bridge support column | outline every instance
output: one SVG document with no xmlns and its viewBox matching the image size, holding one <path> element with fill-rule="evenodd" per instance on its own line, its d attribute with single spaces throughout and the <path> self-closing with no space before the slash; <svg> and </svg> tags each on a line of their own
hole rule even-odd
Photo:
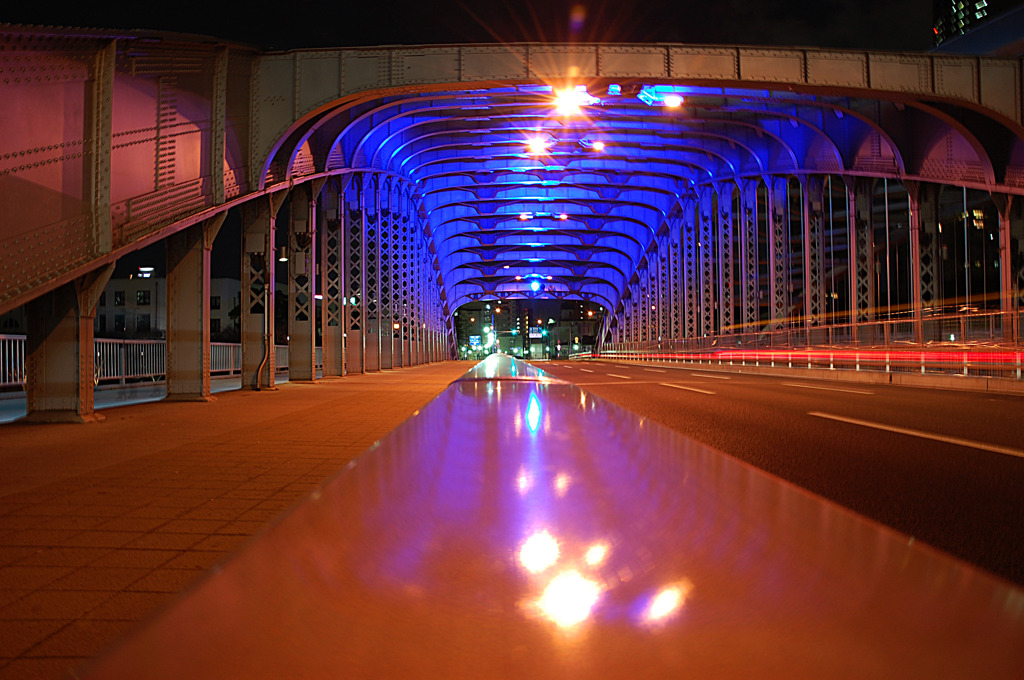
<svg viewBox="0 0 1024 680">
<path fill-rule="evenodd" d="M 672 338 L 672 298 L 673 288 L 671 284 L 672 279 L 671 258 L 671 235 L 667 230 L 661 234 L 658 243 L 658 292 L 657 299 L 659 322 L 659 338 L 662 342 L 666 342 Z"/>
<path fill-rule="evenodd" d="M 411 305 L 412 294 L 411 287 L 412 231 L 413 220 L 411 213 L 413 209 L 409 185 L 403 182 L 401 186 L 399 218 L 399 246 L 397 250 L 396 268 L 398 279 L 398 306 L 395 311 L 397 321 L 400 325 L 399 341 L 401 350 L 401 366 L 406 367 L 413 366 L 411 342 Z"/>
<path fill-rule="evenodd" d="M 315 299 L 316 283 L 317 205 L 318 195 L 324 184 L 324 179 L 296 186 L 290 193 L 291 203 L 289 226 L 289 256 L 288 265 L 289 315 L 288 337 L 289 353 L 289 381 L 316 381 L 316 303 Z"/>
<path fill-rule="evenodd" d="M 802 205 L 803 227 L 803 302 L 804 324 L 809 344 L 822 344 L 827 340 L 823 330 L 814 331 L 810 329 L 825 324 L 824 247 L 823 206 L 823 183 L 819 177 L 808 177 L 802 181 L 803 197 Z"/>
<path fill-rule="evenodd" d="M 381 190 L 382 176 L 371 173 L 364 175 L 362 212 L 363 224 L 363 285 L 364 295 L 362 299 L 363 315 L 363 372 L 376 372 L 381 370 L 381 334 L 382 316 L 380 291 L 381 259 Z"/>
<path fill-rule="evenodd" d="M 745 333 L 756 333 L 759 327 L 758 236 L 758 209 L 757 200 L 759 181 L 745 181 L 740 188 L 740 265 L 741 273 L 740 284 L 741 290 L 742 326 Z"/>
<path fill-rule="evenodd" d="M 993 194 L 992 198 L 998 210 L 999 218 L 1000 311 L 1003 315 L 1003 339 L 1012 342 L 1021 340 L 1021 312 L 1024 307 L 1024 242 L 1024 219 L 1021 215 L 1020 200 L 1011 195 Z"/>
<path fill-rule="evenodd" d="M 94 321 L 97 302 L 115 267 L 111 264 L 30 301 L 26 307 L 28 322 L 26 342 L 26 381 L 27 415 L 23 422 L 46 423 L 78 423 L 99 421 L 104 418 L 94 410 Z"/>
<path fill-rule="evenodd" d="M 227 214 L 223 212 L 211 219 L 173 234 L 167 240 L 166 256 L 167 266 L 166 399 L 170 401 L 211 401 L 210 361 L 210 260 L 213 243 Z"/>
<path fill-rule="evenodd" d="M 855 179 L 847 184 L 849 212 L 849 262 L 851 298 L 850 303 L 850 321 L 855 328 L 857 342 L 871 344 L 875 341 L 874 326 L 860 327 L 861 323 L 868 323 L 874 320 L 875 305 L 873 198 L 873 179 Z"/>
<path fill-rule="evenodd" d="M 388 177 L 382 177 L 379 194 L 379 259 L 378 263 L 379 279 L 379 365 L 381 370 L 392 369 L 394 365 L 394 330 L 393 298 L 395 282 L 394 250 L 395 210 L 394 198 L 395 194 L 394 181 Z"/>
<path fill-rule="evenodd" d="M 700 284 L 699 305 L 700 313 L 698 335 L 702 337 L 712 336 L 715 332 L 715 291 L 718 283 L 715 276 L 714 256 L 715 232 L 714 193 L 712 189 L 707 188 L 701 192 L 699 208 L 699 229 L 697 246 L 699 254 L 699 280 Z"/>
<path fill-rule="evenodd" d="M 365 373 L 364 363 L 365 347 L 365 313 L 363 301 L 365 300 L 365 235 L 363 215 L 363 208 L 366 197 L 363 187 L 367 177 L 364 173 L 352 174 L 344 192 L 344 221 L 343 230 L 344 252 L 343 264 L 346 274 L 344 282 L 345 313 L 345 334 L 346 370 L 350 373 Z"/>
<path fill-rule="evenodd" d="M 678 339 L 684 337 L 683 330 L 684 299 L 685 283 L 683 276 L 682 226 L 681 214 L 669 217 L 669 232 L 668 236 L 669 254 L 669 285 L 671 300 L 671 316 L 669 338 Z"/>
<path fill-rule="evenodd" d="M 276 216 L 286 195 L 284 191 L 243 204 L 242 213 L 242 238 L 241 325 L 242 389 L 274 389 L 276 368 L 275 351 L 275 230 Z"/>
<path fill-rule="evenodd" d="M 937 241 L 938 209 L 938 185 L 912 181 L 904 181 L 909 203 L 909 228 L 910 272 L 917 272 L 917 276 L 911 276 L 911 303 L 913 312 L 915 341 L 920 344 L 931 338 L 926 338 L 924 334 L 924 309 L 933 306 L 937 300 L 937 278 L 935 245 Z"/>
<path fill-rule="evenodd" d="M 319 236 L 321 257 L 319 277 L 322 297 L 321 304 L 321 333 L 323 364 L 323 376 L 345 376 L 344 312 L 345 304 L 345 270 L 343 254 L 344 233 L 342 229 L 339 208 L 339 197 L 336 185 L 331 180 L 325 188 L 326 193 L 321 200 L 323 221 L 317 230 Z"/>
<path fill-rule="evenodd" d="M 734 211 L 733 206 L 735 186 L 730 182 L 718 186 L 718 215 L 719 220 L 718 231 L 718 297 L 719 333 L 734 333 L 734 320 L 735 238 Z"/>
<path fill-rule="evenodd" d="M 699 254 L 697 228 L 698 221 L 696 206 L 690 203 L 684 210 L 682 226 L 682 245 L 681 254 L 683 262 L 683 278 L 682 282 L 684 299 L 684 332 L 683 337 L 690 338 L 698 337 L 699 297 Z"/>
<path fill-rule="evenodd" d="M 771 304 L 769 328 L 774 330 L 786 327 L 789 323 L 788 304 L 788 233 L 789 229 L 788 206 L 788 179 L 784 177 L 773 177 L 768 180 L 768 194 L 770 222 L 769 227 L 769 269 L 771 278 L 769 284 Z"/>
</svg>

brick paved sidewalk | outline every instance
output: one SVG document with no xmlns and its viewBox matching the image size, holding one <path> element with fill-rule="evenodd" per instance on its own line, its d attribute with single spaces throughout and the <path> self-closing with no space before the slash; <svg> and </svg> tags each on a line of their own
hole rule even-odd
<svg viewBox="0 0 1024 680">
<path fill-rule="evenodd" d="M 312 384 L 286 383 L 274 392 L 222 392 L 213 403 L 152 403 L 106 410 L 104 423 L 89 425 L 0 425 L 0 679 L 43 680 L 73 677 L 77 668 L 162 606 L 279 514 L 426 403 L 472 365 L 465 362 L 450 362 L 330 380 Z"/>
</svg>

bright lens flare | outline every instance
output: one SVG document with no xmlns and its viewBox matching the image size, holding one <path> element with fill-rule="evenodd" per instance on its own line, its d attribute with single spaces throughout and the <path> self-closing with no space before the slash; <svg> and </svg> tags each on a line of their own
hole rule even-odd
<svg viewBox="0 0 1024 680">
<path fill-rule="evenodd" d="M 534 155 L 542 155 L 548 152 L 548 144 L 547 140 L 540 138 L 531 138 L 527 140 L 527 149 L 529 154 Z"/>
<path fill-rule="evenodd" d="M 570 570 L 555 577 L 545 590 L 538 603 L 543 614 L 561 627 L 571 627 L 587 619 L 600 594 L 600 588 L 598 584 L 583 577 L 578 571 Z"/>
<path fill-rule="evenodd" d="M 536 574 L 542 572 L 554 564 L 558 559 L 560 552 L 558 542 L 546 530 L 532 534 L 523 544 L 519 553 L 520 563 L 531 573 Z"/>
<path fill-rule="evenodd" d="M 517 477 L 517 487 L 521 495 L 525 495 L 529 491 L 533 484 L 531 476 L 526 471 L 521 471 Z"/>
<path fill-rule="evenodd" d="M 674 614 L 679 610 L 691 588 L 689 582 L 664 588 L 653 597 L 644 617 L 649 623 L 655 623 L 663 621 Z"/>
<path fill-rule="evenodd" d="M 588 93 L 585 86 L 578 86 L 572 89 L 559 90 L 556 94 L 556 98 L 555 103 L 557 112 L 561 115 L 567 116 L 572 115 L 577 115 L 581 113 L 581 107 L 585 105 L 591 105 L 599 101 Z"/>
<path fill-rule="evenodd" d="M 571 477 L 564 473 L 559 473 L 556 477 L 554 483 L 554 487 L 557 495 L 560 497 L 564 496 L 570 485 L 571 481 Z"/>
<path fill-rule="evenodd" d="M 604 562 L 607 557 L 608 551 L 608 546 L 603 543 L 593 545 L 589 548 L 585 556 L 585 560 L 589 566 L 597 566 Z"/>
</svg>

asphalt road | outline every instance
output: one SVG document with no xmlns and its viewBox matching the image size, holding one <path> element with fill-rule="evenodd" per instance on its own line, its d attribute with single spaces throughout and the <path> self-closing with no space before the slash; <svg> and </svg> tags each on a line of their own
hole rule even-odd
<svg viewBox="0 0 1024 680">
<path fill-rule="evenodd" d="M 556 361 L 537 363 L 544 371 L 797 485 L 1011 581 L 1024 586 L 1024 396 L 816 380 L 798 377 L 775 377 L 660 365 L 634 365 L 600 361 Z"/>
</svg>

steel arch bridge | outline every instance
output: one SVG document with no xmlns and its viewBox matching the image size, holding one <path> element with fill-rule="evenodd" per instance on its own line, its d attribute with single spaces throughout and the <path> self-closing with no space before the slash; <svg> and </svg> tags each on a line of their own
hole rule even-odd
<svg viewBox="0 0 1024 680">
<path fill-rule="evenodd" d="M 202 36 L 0 26 L 2 81 L 0 152 L 0 314 L 24 304 L 29 315 L 29 406 L 30 414 L 90 414 L 92 315 L 118 256 L 168 238 L 168 391 L 181 399 L 209 396 L 209 250 L 228 210 L 242 211 L 243 372 L 252 387 L 273 385 L 273 336 L 276 216 L 289 199 L 289 331 L 294 373 L 312 378 L 317 296 L 321 296 L 325 374 L 375 370 L 447 357 L 454 351 L 451 316 L 464 302 L 546 297 L 589 300 L 605 308 L 604 343 L 699 341 L 783 328 L 812 331 L 841 324 L 858 333 L 880 318 L 901 318 L 923 342 L 926 317 L 944 305 L 997 310 L 1005 338 L 1018 340 L 1024 273 L 1024 155 L 1024 73 L 1020 59 L 832 50 L 653 44 L 525 44 L 341 49 L 268 53 Z M 981 243 L 958 254 L 967 274 L 946 265 L 949 233 L 954 226 Z M 974 256 L 992 269 L 973 274 Z"/>
</svg>

